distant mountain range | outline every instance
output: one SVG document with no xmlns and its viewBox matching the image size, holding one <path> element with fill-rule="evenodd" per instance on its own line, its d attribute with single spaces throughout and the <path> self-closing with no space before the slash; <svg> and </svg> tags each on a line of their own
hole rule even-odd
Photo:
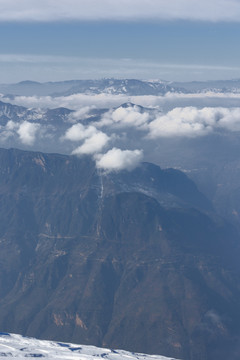
<svg viewBox="0 0 240 360">
<path fill-rule="evenodd" d="M 69 114 L 73 112 L 72 110 L 64 108 L 50 109 L 43 110 L 41 109 L 31 109 L 21 106 L 11 104 L 6 102 L 0 101 L 0 125 L 6 125 L 8 121 L 12 120 L 18 122 L 26 120 L 26 121 L 42 123 L 44 124 L 49 123 L 47 124 L 57 123 L 58 125 L 62 125 L 62 123 L 67 121 Z"/>
<path fill-rule="evenodd" d="M 25 81 L 15 84 L 4 84 L 0 85 L 0 93 L 7 95 L 26 95 L 24 96 L 39 95 L 64 96 L 78 93 L 95 94 L 104 93 L 118 95 L 118 94 L 131 95 L 163 95 L 168 92 L 177 91 L 184 91 L 184 89 L 172 86 L 168 82 L 162 81 L 146 81 L 131 79 L 117 80 L 119 79 L 103 79 L 101 80 L 77 80 L 57 82 L 40 83 L 29 81 Z"/>
<path fill-rule="evenodd" d="M 222 92 L 239 93 L 240 91 L 240 79 L 233 79 L 231 80 L 224 80 L 206 81 L 178 82 L 173 82 L 170 84 L 174 87 L 182 87 L 187 92 L 198 92 L 205 91 Z"/>
<path fill-rule="evenodd" d="M 94 162 L 88 157 L 77 158 L 72 156 L 0 149 L 0 294 L 0 327 L 2 331 L 18 333 L 43 339 L 66 341 L 168 356 L 188 360 L 237 359 L 240 334 L 239 235 L 235 228 L 216 215 L 211 204 L 190 179 L 180 171 L 169 169 L 163 170 L 153 164 L 145 163 L 131 172 L 105 174 L 95 168 Z"/>
<path fill-rule="evenodd" d="M 19 95 L 30 96 L 34 95 L 41 96 L 51 95 L 52 96 L 65 96 L 79 93 L 90 94 L 100 94 L 102 93 L 116 95 L 122 94 L 131 96 L 146 95 L 163 95 L 169 92 L 188 93 L 206 91 L 229 92 L 240 92 L 240 79 L 230 80 L 198 82 L 175 82 L 155 80 L 156 81 L 148 81 L 132 79 L 102 79 L 100 80 L 73 80 L 57 82 L 50 82 L 42 83 L 30 81 L 25 81 L 15 84 L 0 84 L 0 93 L 6 96 L 14 96 Z"/>
</svg>

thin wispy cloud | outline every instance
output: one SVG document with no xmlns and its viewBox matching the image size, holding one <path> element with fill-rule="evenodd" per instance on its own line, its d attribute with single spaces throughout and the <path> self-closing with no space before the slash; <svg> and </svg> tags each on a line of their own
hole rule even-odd
<svg viewBox="0 0 240 360">
<path fill-rule="evenodd" d="M 10 0 L 0 0 L 0 21 L 35 21 L 84 20 L 140 20 L 144 19 L 149 20 L 159 19 L 170 20 L 174 19 L 191 20 L 218 21 L 240 21 L 240 2 L 237 0 L 202 0 L 201 2 L 197 0 L 137 0 L 100 0 L 43 0 L 40 2 L 36 0 L 24 0 L 20 1 Z"/>
<path fill-rule="evenodd" d="M 65 63 L 72 66 L 77 64 L 81 66 L 87 65 L 94 66 L 98 65 L 100 66 L 115 67 L 117 66 L 121 68 L 121 70 L 137 67 L 138 68 L 146 69 L 150 67 L 156 70 L 162 69 L 174 69 L 185 70 L 189 69 L 194 70 L 209 70 L 240 71 L 240 66 L 234 66 L 203 64 L 194 64 L 188 63 L 184 64 L 172 63 L 168 63 L 153 61 L 145 59 L 123 58 L 116 59 L 112 58 L 93 58 L 87 57 L 50 55 L 44 54 L 40 55 L 30 54 L 5 54 L 1 53 L 0 56 L 0 63 L 8 62 L 15 63 L 31 63 L 35 64 L 46 63 L 56 63 L 58 64 Z"/>
<path fill-rule="evenodd" d="M 97 79 L 106 77 L 125 78 L 152 79 L 156 77 L 173 81 L 184 81 L 187 72 L 189 79 L 199 80 L 206 79 L 233 78 L 238 78 L 240 71 L 240 66 L 215 64 L 193 64 L 186 62 L 185 64 L 181 63 L 174 63 L 141 58 L 129 58 L 119 57 L 121 58 L 91 57 L 73 56 L 70 54 L 67 56 L 60 56 L 44 54 L 39 55 L 33 54 L 12 54 L 2 53 L 0 56 L 0 62 L 1 66 L 0 70 L 1 82 L 11 82 L 22 81 L 28 79 L 33 79 L 40 82 L 65 80 L 70 79 Z M 16 72 L 12 71 L 17 68 Z"/>
<path fill-rule="evenodd" d="M 63 56 L 45 55 L 21 54 L 0 54 L 0 62 L 22 63 L 52 63 L 67 62 L 71 63 L 72 62 L 76 62 L 78 58 Z"/>
</svg>

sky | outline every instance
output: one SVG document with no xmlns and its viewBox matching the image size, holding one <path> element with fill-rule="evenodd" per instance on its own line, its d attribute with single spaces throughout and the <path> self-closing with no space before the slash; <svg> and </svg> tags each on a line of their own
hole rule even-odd
<svg viewBox="0 0 240 360">
<path fill-rule="evenodd" d="M 240 78 L 240 49 L 239 45 L 240 25 L 240 0 L 173 0 L 56 0 L 20 0 L 0 0 L 0 83 L 10 83 L 26 80 L 33 80 L 42 82 L 75 79 L 114 77 L 119 78 L 158 79 L 182 81 L 224 79 Z"/>
</svg>

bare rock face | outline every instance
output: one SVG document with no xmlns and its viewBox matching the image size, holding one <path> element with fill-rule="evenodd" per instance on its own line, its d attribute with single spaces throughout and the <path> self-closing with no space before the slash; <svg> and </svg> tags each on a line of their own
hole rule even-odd
<svg viewBox="0 0 240 360">
<path fill-rule="evenodd" d="M 96 171 L 94 164 L 89 158 L 77 158 L 63 155 L 35 153 L 1 149 L 0 157 L 0 328 L 5 331 L 47 339 L 87 344 L 169 356 L 188 360 L 237 359 L 239 352 L 240 330 L 239 237 L 234 228 L 215 215 L 209 202 L 183 173 L 175 170 L 162 170 L 158 167 L 146 163 L 132 172 L 105 175 Z"/>
</svg>

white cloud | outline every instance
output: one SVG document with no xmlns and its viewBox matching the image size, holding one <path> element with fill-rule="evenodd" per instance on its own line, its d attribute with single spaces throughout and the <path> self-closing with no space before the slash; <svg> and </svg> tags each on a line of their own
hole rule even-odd
<svg viewBox="0 0 240 360">
<path fill-rule="evenodd" d="M 122 150 L 117 148 L 113 148 L 106 153 L 105 154 L 96 156 L 96 164 L 97 168 L 99 168 L 109 172 L 110 171 L 118 171 L 123 170 L 125 169 L 130 171 L 131 170 L 138 166 L 143 156 L 143 151 L 141 150 Z"/>
<path fill-rule="evenodd" d="M 232 101 L 239 103 L 240 97 L 240 93 L 234 93 L 230 92 L 226 93 L 207 91 L 207 92 L 187 94 L 179 93 L 168 93 L 163 96 L 146 95 L 140 96 L 117 95 L 104 93 L 91 95 L 87 94 L 75 94 L 67 96 L 60 96 L 56 97 L 46 96 L 17 96 L 13 99 L 8 98 L 4 98 L 4 101 L 17 105 L 24 106 L 28 108 L 40 108 L 44 109 L 49 108 L 51 109 L 59 107 L 65 107 L 76 111 L 76 119 L 78 111 L 81 107 L 98 108 L 111 108 L 119 106 L 129 101 L 134 104 L 138 104 L 144 107 L 151 107 L 162 106 L 167 103 L 172 107 L 176 107 L 176 103 L 186 102 L 190 103 L 197 102 L 202 103 L 207 100 L 211 107 L 211 102 L 215 107 L 216 100 L 219 104 L 224 103 L 227 108 Z"/>
<path fill-rule="evenodd" d="M 0 141 L 6 142 L 4 141 L 6 141 L 10 138 L 15 136 L 16 134 L 17 129 L 19 128 L 19 124 L 18 124 L 11 120 L 9 120 L 5 126 L 1 126 L 0 137 Z"/>
<path fill-rule="evenodd" d="M 19 1 L 13 0 L 0 0 L 0 21 L 47 21 L 70 20 L 105 20 L 156 19 L 183 19 L 196 20 L 219 21 L 240 21 L 240 2 L 237 0 L 204 0 L 200 1 L 196 0 L 161 0 L 101 0 L 41 0 L 41 2 L 34 0 L 23 0 Z"/>
<path fill-rule="evenodd" d="M 11 120 L 9 120 L 6 125 L 5 128 L 5 129 L 10 131 L 12 130 L 16 130 L 14 129 L 18 128 L 19 125 L 13 121 Z"/>
<path fill-rule="evenodd" d="M 159 137 L 182 136 L 196 136 L 203 135 L 211 131 L 211 126 L 204 121 L 207 114 L 201 114 L 201 110 L 191 107 L 187 107 L 185 108 L 176 108 L 168 112 L 167 114 L 160 116 L 150 123 L 149 127 L 150 131 L 149 136 L 153 138 Z"/>
<path fill-rule="evenodd" d="M 111 110 L 103 115 L 101 121 L 95 124 L 97 124 L 101 126 L 110 125 L 116 125 L 119 127 L 132 127 L 130 126 L 144 128 L 144 126 L 148 122 L 150 117 L 148 113 L 147 112 L 141 113 L 139 107 L 135 105 L 135 106 L 124 107 L 120 107 L 114 110 Z"/>
<path fill-rule="evenodd" d="M 64 139 L 72 141 L 78 141 L 91 137 L 95 134 L 97 133 L 97 129 L 93 126 L 90 126 L 86 127 L 83 125 L 79 123 L 77 124 L 75 124 L 67 130 L 63 138 Z"/>
<path fill-rule="evenodd" d="M 78 112 L 80 107 L 91 107 L 102 108 L 118 106 L 124 103 L 128 100 L 128 96 L 124 95 L 120 95 L 102 94 L 93 95 L 83 94 L 80 93 L 67 96 L 52 97 L 50 96 L 16 96 L 14 100 L 6 97 L 4 101 L 9 102 L 16 105 L 24 106 L 28 108 L 41 108 L 46 109 L 48 108 L 53 109 L 59 107 L 65 107 L 74 110 Z"/>
<path fill-rule="evenodd" d="M 210 108 L 206 107 L 201 109 L 194 107 L 186 107 L 182 108 L 176 108 L 163 115 L 159 116 L 149 124 L 149 138 L 166 137 L 175 137 L 184 136 L 191 137 L 205 135 L 215 130 L 222 129 L 232 131 L 240 131 L 240 108 L 220 108 L 222 107 Z"/>
<path fill-rule="evenodd" d="M 230 109 L 229 109 L 224 108 L 220 109 L 219 119 L 217 123 L 217 126 L 220 128 L 226 129 L 232 131 L 240 131 L 240 108 L 236 108 Z"/>
<path fill-rule="evenodd" d="M 12 137 L 12 138 L 19 139 L 21 143 L 25 145 L 32 146 L 35 142 L 37 133 L 41 133 L 41 135 L 45 135 L 46 131 L 48 129 L 41 128 L 40 124 L 36 123 L 33 123 L 26 121 L 19 123 L 9 120 L 6 125 L 1 128 L 1 132 L 0 137 L 1 141 L 5 141 Z M 47 134 L 46 134 L 47 137 L 49 135 Z"/>
<path fill-rule="evenodd" d="M 93 135 L 85 140 L 83 144 L 74 150 L 73 149 L 72 154 L 77 155 L 89 154 L 93 154 L 99 152 L 106 146 L 110 139 L 110 137 L 106 135 L 106 134 L 102 132 L 100 132 L 93 134 Z"/>
<path fill-rule="evenodd" d="M 35 141 L 37 132 L 39 130 L 40 126 L 40 125 L 35 123 L 31 123 L 27 121 L 24 121 L 24 122 L 20 124 L 19 128 L 17 131 L 18 134 L 21 142 L 26 145 L 33 145 Z"/>
</svg>

